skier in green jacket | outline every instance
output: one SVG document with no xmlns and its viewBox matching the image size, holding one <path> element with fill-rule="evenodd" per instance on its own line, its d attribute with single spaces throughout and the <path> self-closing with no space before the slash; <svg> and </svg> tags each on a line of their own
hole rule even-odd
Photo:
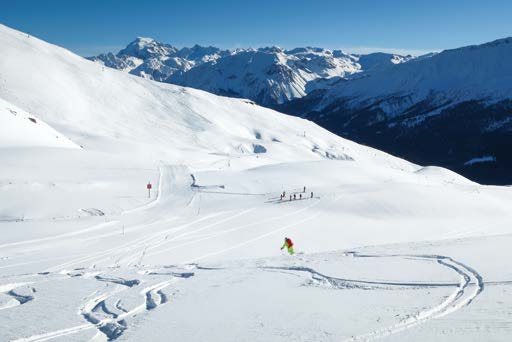
<svg viewBox="0 0 512 342">
<path fill-rule="evenodd" d="M 281 248 L 282 251 L 285 247 L 287 247 L 288 253 L 291 255 L 295 254 L 294 253 L 293 244 L 292 240 L 287 237 L 285 237 L 283 246 Z"/>
</svg>

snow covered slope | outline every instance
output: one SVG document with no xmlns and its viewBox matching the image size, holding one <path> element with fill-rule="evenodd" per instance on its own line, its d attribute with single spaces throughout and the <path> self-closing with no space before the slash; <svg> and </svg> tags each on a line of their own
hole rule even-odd
<svg viewBox="0 0 512 342">
<path fill-rule="evenodd" d="M 25 147 L 30 146 L 35 147 L 39 146 L 71 148 L 80 148 L 66 137 L 56 131 L 41 120 L 36 117 L 25 112 L 1 99 L 0 100 L 0 148 Z"/>
<path fill-rule="evenodd" d="M 479 181 L 494 184 L 511 184 L 512 160 L 508 151 L 507 143 L 511 138 L 512 67 L 509 61 L 512 56 L 512 38 L 506 38 L 485 44 L 444 51 L 428 58 L 421 58 L 385 68 L 375 68 L 361 77 L 338 83 L 329 89 L 315 93 L 280 110 L 307 117 L 334 132 L 389 152 L 399 154 L 420 163 L 434 163 L 451 168 Z M 488 167 L 478 169 L 479 166 L 463 165 L 466 161 L 487 155 L 495 156 L 496 163 L 488 163 Z M 418 150 L 412 142 L 422 146 Z"/>
<path fill-rule="evenodd" d="M 288 116 L 254 105 L 251 101 L 219 97 L 202 91 L 155 82 L 151 82 L 131 75 L 99 66 L 67 51 L 2 26 L 0 41 L 5 47 L 0 65 L 2 72 L 2 86 L 0 96 L 26 110 L 38 113 L 39 117 L 87 149 L 98 149 L 102 151 L 108 148 L 127 153 L 130 148 L 145 148 L 174 156 L 180 151 L 206 155 L 216 154 L 261 155 L 261 159 L 279 161 L 333 159 L 365 159 L 370 150 L 336 136 L 305 120 Z M 406 161 L 399 161 L 379 152 L 375 151 L 382 158 L 407 165 Z M 193 164 L 200 159 L 190 155 L 185 158 Z M 180 155 L 176 160 L 184 161 Z"/>
<path fill-rule="evenodd" d="M 102 67 L 64 50 L 5 27 L 1 27 L 0 42 L 5 47 L 0 64 L 2 86 L 0 96 L 24 110 L 37 113 L 40 118 L 84 148 L 84 155 L 77 167 L 89 168 L 96 162 L 96 158 L 111 159 L 110 155 L 127 160 L 139 167 L 141 163 L 154 168 L 162 161 L 175 164 L 184 164 L 199 169 L 213 165 L 227 165 L 236 169 L 282 162 L 328 160 L 356 160 L 362 162 L 379 163 L 383 166 L 413 170 L 417 167 L 407 162 L 340 138 L 306 120 L 280 114 L 246 100 L 219 97 L 202 91 L 149 81 L 126 73 Z M 61 216 L 71 216 L 88 205 L 74 198 L 62 201 L 66 204 Z M 25 208 L 5 207 L 2 215 L 6 217 L 26 217 Z M 34 209 L 38 216 L 54 217 L 55 210 L 44 206 L 42 201 L 38 210 Z M 103 211 L 120 211 L 122 204 L 104 204 Z M 38 157 L 29 163 L 39 163 L 45 156 L 38 152 Z M 47 191 L 55 197 L 63 198 L 61 192 Z M 51 179 L 44 178 L 43 183 L 49 183 L 48 189 L 53 189 Z M 94 195 L 81 194 L 81 199 L 99 196 L 93 191 Z M 67 157 L 76 162 L 77 156 L 75 152 Z M 19 155 L 29 159 L 30 152 Z M 61 160 L 63 155 L 51 157 Z M 73 196 L 74 189 L 65 196 Z M 94 188 L 99 192 L 104 189 Z"/>
<path fill-rule="evenodd" d="M 0 30 L 0 44 L 3 48 L 0 64 L 0 97 L 11 106 L 33 114 L 84 148 L 57 148 L 38 145 L 0 149 L 0 341 L 86 340 L 167 341 L 170 336 L 183 340 L 237 341 L 242 340 L 281 341 L 364 341 L 391 336 L 408 340 L 432 340 L 469 341 L 471 336 L 500 341 L 511 335 L 509 325 L 494 331 L 492 321 L 503 319 L 512 302 L 506 290 L 510 282 L 505 260 L 509 259 L 508 237 L 493 238 L 489 235 L 510 234 L 512 193 L 510 188 L 480 186 L 444 168 L 422 167 L 336 136 L 311 122 L 263 108 L 248 100 L 219 97 L 202 91 L 151 81 L 93 63 L 58 47 L 2 26 Z M 293 239 L 298 254 L 286 257 L 280 249 L 285 235 Z M 475 333 L 473 322 L 482 322 Z M 444 316 L 452 325 L 446 330 Z"/>
</svg>

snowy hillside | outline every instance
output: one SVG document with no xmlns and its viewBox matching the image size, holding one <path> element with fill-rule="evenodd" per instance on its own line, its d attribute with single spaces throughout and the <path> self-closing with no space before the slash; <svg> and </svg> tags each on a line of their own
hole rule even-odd
<svg viewBox="0 0 512 342">
<path fill-rule="evenodd" d="M 311 122 L 255 105 L 252 101 L 222 97 L 198 90 L 156 82 L 96 64 L 68 51 L 0 25 L 0 78 L 1 120 L 21 135 L 42 136 L 34 142 L 0 129 L 0 305 L 0 341 L 149 341 L 187 340 L 236 341 L 366 341 L 389 337 L 401 341 L 458 341 L 485 340 L 506 341 L 512 329 L 504 320 L 512 305 L 508 292 L 512 275 L 508 270 L 512 195 L 511 188 L 481 186 L 443 168 L 420 166 L 336 136 Z M 67 137 L 80 148 L 57 148 L 46 141 L 60 141 Z M 281 249 L 285 235 L 294 241 L 294 256 Z"/>
<path fill-rule="evenodd" d="M 507 38 L 485 44 L 444 51 L 428 58 L 420 58 L 386 68 L 375 68 L 361 77 L 334 84 L 331 88 L 312 94 L 300 101 L 289 104 L 281 110 L 308 118 L 336 133 L 393 153 L 401 155 L 420 163 L 434 163 L 456 170 L 478 181 L 494 184 L 511 184 L 512 160 L 506 146 L 510 138 L 512 87 L 512 67 L 509 61 L 512 56 L 512 38 Z M 479 169 L 464 162 L 487 155 L 494 156 L 497 163 L 488 163 L 488 168 Z M 424 146 L 418 150 L 414 144 Z"/>
<path fill-rule="evenodd" d="M 0 90 L 0 97 L 28 111 L 37 113 L 40 118 L 84 148 L 85 153 L 113 153 L 117 158 L 124 156 L 132 163 L 150 163 L 154 169 L 162 160 L 201 169 L 210 165 L 226 166 L 236 169 L 275 163 L 296 161 L 347 160 L 369 161 L 380 160 L 388 167 L 415 169 L 413 165 L 380 152 L 361 146 L 340 138 L 305 120 L 284 115 L 256 105 L 250 101 L 219 97 L 202 91 L 149 81 L 118 71 L 107 69 L 64 50 L 2 26 L 0 43 L 6 47 L 0 64 L 3 86 Z M 11 213 L 2 213 L 7 217 L 17 216 Z M 88 159 L 84 156 L 82 161 L 85 166 Z"/>
<path fill-rule="evenodd" d="M 80 148 L 78 146 L 38 118 L 25 112 L 1 99 L 0 100 L 0 145 L 2 148 L 11 147 L 25 147 L 30 146 L 35 147 L 42 146 L 49 147 Z"/>
<path fill-rule="evenodd" d="M 90 59 L 104 65 L 150 79 L 201 89 L 217 94 L 250 99 L 261 105 L 272 106 L 305 96 L 309 91 L 330 87 L 332 82 L 327 81 L 334 78 L 346 78 L 364 71 L 405 62 L 414 57 L 380 53 L 365 55 L 351 55 L 342 51 L 308 47 L 286 50 L 276 47 L 253 49 L 238 49 L 230 51 L 224 51 L 214 47 L 202 47 L 197 45 L 191 48 L 178 49 L 170 45 L 161 43 L 149 38 L 138 38 L 115 55 L 111 53 L 99 55 Z"/>
</svg>

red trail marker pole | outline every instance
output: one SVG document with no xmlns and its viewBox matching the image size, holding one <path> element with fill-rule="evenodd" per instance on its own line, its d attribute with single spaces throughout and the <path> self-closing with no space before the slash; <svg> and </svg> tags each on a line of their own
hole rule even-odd
<svg viewBox="0 0 512 342">
<path fill-rule="evenodd" d="M 147 185 L 148 193 L 148 198 L 151 198 L 151 193 L 152 185 L 149 181 Z"/>
</svg>

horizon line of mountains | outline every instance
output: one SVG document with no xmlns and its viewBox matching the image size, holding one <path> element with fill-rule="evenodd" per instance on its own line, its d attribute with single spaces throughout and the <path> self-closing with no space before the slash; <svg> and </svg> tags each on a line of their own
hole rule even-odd
<svg viewBox="0 0 512 342">
<path fill-rule="evenodd" d="M 241 48 L 223 50 L 217 47 L 196 45 L 179 49 L 169 44 L 159 42 L 151 38 L 138 37 L 116 54 L 110 52 L 87 58 L 109 67 L 125 71 L 147 79 L 201 89 L 217 94 L 254 100 L 263 106 L 272 107 L 304 96 L 313 90 L 329 87 L 334 81 L 355 76 L 363 72 L 405 62 L 414 59 L 431 57 L 436 53 L 430 53 L 419 57 L 378 52 L 367 54 L 350 54 L 340 50 L 332 50 L 315 47 L 302 47 L 286 50 L 275 46 L 258 48 Z"/>
<path fill-rule="evenodd" d="M 101 64 L 152 80 L 200 89 L 219 95 L 251 99 L 258 104 L 289 114 L 306 118 L 341 136 L 382 150 L 422 165 L 436 165 L 449 168 L 473 180 L 486 184 L 512 184 L 512 62 L 512 38 L 500 39 L 489 43 L 453 49 L 416 57 L 389 53 L 351 54 L 338 50 L 308 47 L 286 50 L 276 47 L 224 50 L 214 47 L 195 46 L 181 49 L 147 38 L 138 38 L 116 54 L 109 53 L 87 58 Z"/>
</svg>

